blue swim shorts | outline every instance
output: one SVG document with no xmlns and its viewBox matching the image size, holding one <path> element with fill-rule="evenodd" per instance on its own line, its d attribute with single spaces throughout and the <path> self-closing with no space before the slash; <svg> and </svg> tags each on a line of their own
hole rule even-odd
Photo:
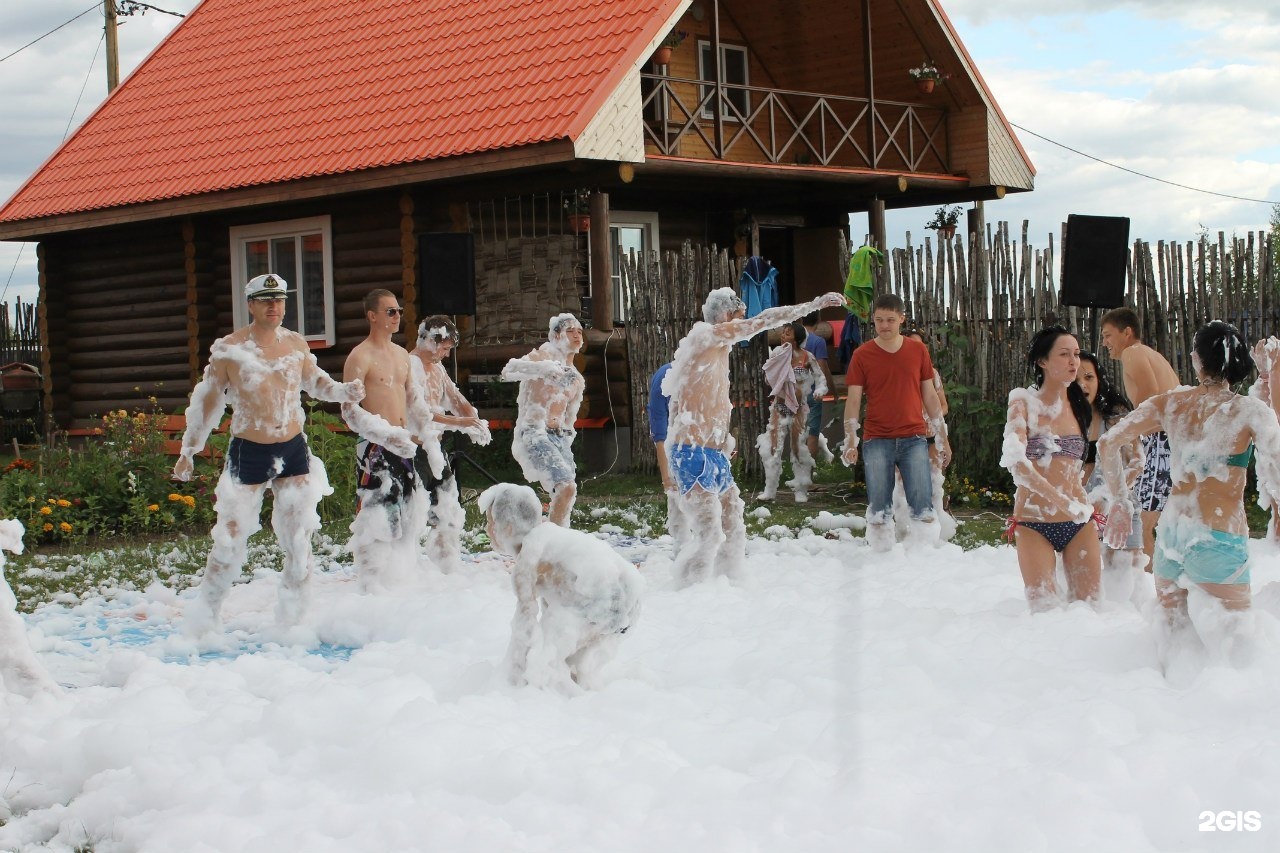
<svg viewBox="0 0 1280 853">
<path fill-rule="evenodd" d="M 1174 581 L 1181 575 L 1196 583 L 1231 584 L 1251 582 L 1248 561 L 1248 536 L 1228 533 L 1197 525 L 1179 525 L 1157 529 L 1153 571 L 1156 575 Z"/>
<path fill-rule="evenodd" d="M 823 402 L 822 398 L 810 395 L 807 400 L 809 408 L 807 418 L 807 435 L 817 437 L 821 432 L 823 412 Z"/>
<path fill-rule="evenodd" d="M 734 485 L 729 459 L 722 451 L 695 445 L 681 444 L 671 447 L 669 464 L 681 494 L 687 494 L 696 486 L 721 495 Z"/>
<path fill-rule="evenodd" d="M 309 471 L 309 454 L 305 435 L 301 433 L 284 442 L 265 444 L 234 437 L 229 442 L 226 460 L 227 471 L 235 481 L 244 485 L 259 485 L 278 478 L 307 475 Z"/>
</svg>

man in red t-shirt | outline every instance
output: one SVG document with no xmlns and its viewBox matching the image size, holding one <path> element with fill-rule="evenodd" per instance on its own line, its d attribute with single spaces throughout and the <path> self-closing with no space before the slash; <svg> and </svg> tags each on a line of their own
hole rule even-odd
<svg viewBox="0 0 1280 853">
<path fill-rule="evenodd" d="M 848 367 L 843 462 L 850 467 L 858 461 L 858 419 L 864 394 L 868 401 L 863 439 L 863 456 L 868 497 L 867 540 L 874 550 L 887 550 L 893 545 L 892 502 L 895 469 L 901 475 L 914 526 L 930 540 L 936 540 L 937 527 L 933 504 L 925 413 L 933 429 L 942 467 L 949 465 L 951 452 L 940 402 L 933 384 L 933 368 L 927 348 L 921 343 L 900 334 L 906 306 L 899 296 L 885 293 L 874 300 L 872 318 L 877 336 L 856 349 Z"/>
</svg>

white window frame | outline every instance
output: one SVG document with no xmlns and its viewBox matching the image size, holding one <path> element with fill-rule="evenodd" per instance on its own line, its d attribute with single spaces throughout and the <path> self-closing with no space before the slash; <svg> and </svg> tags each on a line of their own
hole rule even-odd
<svg viewBox="0 0 1280 853">
<path fill-rule="evenodd" d="M 610 246 L 614 245 L 613 228 L 638 228 L 644 231 L 649 252 L 659 249 L 659 213 L 650 211 L 609 210 L 610 230 Z M 627 321 L 627 308 L 622 297 L 620 267 L 613 269 L 610 285 L 613 291 L 614 313 L 616 321 Z"/>
<path fill-rule="evenodd" d="M 742 83 L 733 83 L 733 87 L 750 86 L 750 71 L 749 52 L 745 46 L 720 43 L 720 70 L 719 77 L 722 86 L 729 85 L 724 82 L 724 71 L 729 53 L 733 52 L 741 55 L 743 78 Z M 706 62 L 706 54 L 711 45 L 711 41 L 699 40 L 697 46 L 698 78 L 703 81 L 711 81 L 713 76 Z M 742 113 L 749 116 L 751 108 L 751 92 L 743 89 L 741 95 L 745 102 Z M 701 114 L 702 119 L 710 119 L 715 116 L 712 108 L 704 108 Z M 737 117 L 724 113 L 724 121 L 738 123 Z M 706 92 L 700 89 L 699 100 L 705 97 Z M 726 92 L 725 99 L 729 99 L 730 95 Z M 708 82 L 703 86 L 710 86 Z"/>
<path fill-rule="evenodd" d="M 312 347 L 331 346 L 336 343 L 336 315 L 334 303 L 331 216 L 326 215 L 314 217 L 231 227 L 229 233 L 231 256 L 231 279 L 234 328 L 241 328 L 250 322 L 244 291 L 247 280 L 245 246 L 250 242 L 288 237 L 301 237 L 320 234 L 323 242 L 322 256 L 325 329 L 323 334 L 302 335 Z M 289 299 L 301 299 L 300 282 L 292 281 L 288 283 L 293 292 Z M 298 313 L 302 317 L 302 305 L 298 304 Z M 301 257 L 296 268 L 301 269 Z M 297 250 L 301 252 L 301 239 Z"/>
</svg>

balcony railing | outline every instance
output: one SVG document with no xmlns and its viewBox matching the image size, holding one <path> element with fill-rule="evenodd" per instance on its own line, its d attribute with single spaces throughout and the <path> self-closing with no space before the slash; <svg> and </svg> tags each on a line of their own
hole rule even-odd
<svg viewBox="0 0 1280 853">
<path fill-rule="evenodd" d="M 642 74 L 645 141 L 661 154 L 728 161 L 941 173 L 948 173 L 947 116 L 944 110 L 924 105 L 757 87 Z M 718 123 L 713 112 L 718 90 L 721 113 Z"/>
</svg>

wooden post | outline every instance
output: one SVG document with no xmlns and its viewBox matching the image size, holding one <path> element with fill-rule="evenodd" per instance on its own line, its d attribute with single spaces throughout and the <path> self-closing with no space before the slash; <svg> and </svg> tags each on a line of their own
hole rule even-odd
<svg viewBox="0 0 1280 853">
<path fill-rule="evenodd" d="M 886 251 L 887 241 L 886 233 L 885 203 L 876 197 L 872 201 L 868 211 L 868 228 L 874 246 L 882 251 Z M 877 292 L 887 292 L 889 283 L 889 265 L 886 263 L 881 265 L 877 277 Z"/>
<path fill-rule="evenodd" d="M 417 311 L 418 297 L 416 277 L 418 263 L 416 231 L 414 216 L 415 206 L 412 195 L 406 190 L 401 193 L 398 204 L 400 223 L 402 271 L 401 278 L 402 290 L 401 303 L 404 310 L 401 329 L 406 339 L 406 347 L 411 350 L 415 347 L 418 319 Z"/>
<path fill-rule="evenodd" d="M 103 0 L 106 51 L 107 83 L 108 94 L 112 93 L 119 84 L 119 65 L 117 31 L 117 18 L 115 4 L 115 0 Z"/>
<path fill-rule="evenodd" d="M 868 103 L 867 138 L 867 152 L 868 166 L 876 169 L 878 160 L 877 151 L 878 147 L 876 135 L 876 111 L 874 77 L 871 0 L 863 0 L 862 4 L 864 37 L 863 45 L 864 59 L 864 71 L 866 82 L 866 95 Z M 885 245 L 882 234 L 877 244 L 882 250 Z"/>
<path fill-rule="evenodd" d="M 712 0 L 711 52 L 712 56 L 711 80 L 713 84 L 713 135 L 716 159 L 725 159 L 722 103 L 723 93 L 720 54 L 721 49 L 719 5 L 718 0 Z"/>
<path fill-rule="evenodd" d="M 615 312 L 613 296 L 613 275 L 610 240 L 609 197 L 607 193 L 595 192 L 589 196 L 589 212 L 591 225 L 588 236 L 590 265 L 591 323 L 593 328 L 605 332 L 612 331 Z"/>
</svg>

